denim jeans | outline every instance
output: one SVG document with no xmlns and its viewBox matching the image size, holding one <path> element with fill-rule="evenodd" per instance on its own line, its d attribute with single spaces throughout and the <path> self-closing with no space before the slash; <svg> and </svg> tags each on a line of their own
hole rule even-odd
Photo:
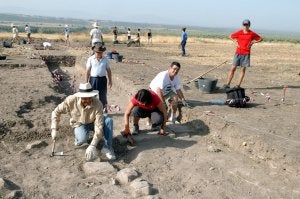
<svg viewBox="0 0 300 199">
<path fill-rule="evenodd" d="M 80 145 L 87 142 L 87 141 L 89 137 L 89 131 L 94 131 L 94 123 L 89 123 L 91 124 L 82 124 L 81 126 L 77 127 L 74 129 L 75 139 L 75 143 L 76 145 Z M 110 118 L 106 116 L 105 115 L 103 124 L 104 142 L 104 146 L 108 148 L 108 149 L 112 149 L 113 128 L 113 120 Z"/>
<path fill-rule="evenodd" d="M 186 54 L 185 50 L 186 42 L 182 42 L 181 46 L 182 48 L 182 56 L 185 56 Z"/>
</svg>

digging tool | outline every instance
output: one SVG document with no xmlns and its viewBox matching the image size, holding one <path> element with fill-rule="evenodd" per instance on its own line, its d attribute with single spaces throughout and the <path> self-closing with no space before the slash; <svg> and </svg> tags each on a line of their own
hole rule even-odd
<svg viewBox="0 0 300 199">
<path fill-rule="evenodd" d="M 55 152 L 55 145 L 56 141 L 54 138 L 53 142 L 52 149 L 50 156 L 50 157 L 57 156 L 63 156 L 63 154 L 64 156 L 63 151 L 59 152 Z"/>
<path fill-rule="evenodd" d="M 197 77 L 193 79 L 186 83 L 187 84 L 188 84 L 194 81 L 195 80 L 200 78 L 212 71 L 218 68 L 224 64 L 228 62 L 227 60 L 218 65 L 209 70 Z"/>
</svg>

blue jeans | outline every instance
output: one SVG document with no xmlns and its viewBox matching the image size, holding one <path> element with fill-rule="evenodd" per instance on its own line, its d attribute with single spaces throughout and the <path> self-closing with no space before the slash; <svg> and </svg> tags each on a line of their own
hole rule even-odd
<svg viewBox="0 0 300 199">
<path fill-rule="evenodd" d="M 186 54 L 185 50 L 186 42 L 182 42 L 181 44 L 182 50 L 182 56 L 185 56 Z"/>
<path fill-rule="evenodd" d="M 91 124 L 82 124 L 81 126 L 77 127 L 74 129 L 75 139 L 75 143 L 76 145 L 80 145 L 87 142 L 87 141 L 89 137 L 89 131 L 94 131 L 94 123 L 89 123 Z M 104 146 L 108 148 L 108 149 L 112 149 L 112 145 L 113 129 L 113 120 L 110 118 L 106 116 L 105 115 L 103 124 L 104 142 Z"/>
</svg>

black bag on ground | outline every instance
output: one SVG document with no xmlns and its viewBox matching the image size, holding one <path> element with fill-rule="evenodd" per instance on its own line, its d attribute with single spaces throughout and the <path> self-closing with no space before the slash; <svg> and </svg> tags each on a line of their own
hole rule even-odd
<svg viewBox="0 0 300 199">
<path fill-rule="evenodd" d="M 245 96 L 245 89 L 240 87 L 238 88 L 233 88 L 226 90 L 227 97 L 226 104 L 231 107 L 235 107 L 240 108 L 246 107 L 246 103 L 251 99 L 247 96 Z"/>
<path fill-rule="evenodd" d="M 8 41 L 3 41 L 3 47 L 8 48 L 12 48 L 12 43 Z"/>
</svg>

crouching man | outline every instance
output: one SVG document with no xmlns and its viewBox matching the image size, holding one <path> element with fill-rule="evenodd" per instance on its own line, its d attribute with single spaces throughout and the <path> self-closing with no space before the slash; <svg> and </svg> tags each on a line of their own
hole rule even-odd
<svg viewBox="0 0 300 199">
<path fill-rule="evenodd" d="M 94 131 L 94 135 L 92 140 L 85 153 L 86 159 L 88 161 L 95 159 L 97 155 L 97 151 L 96 147 L 98 143 L 104 135 L 104 145 L 101 151 L 101 153 L 105 154 L 108 159 L 113 160 L 115 159 L 115 155 L 112 146 L 113 124 L 112 119 L 103 115 L 103 107 L 97 96 L 99 91 L 92 89 L 90 83 L 85 83 L 79 85 L 79 92 L 67 97 L 62 103 L 58 105 L 52 113 L 51 122 L 51 135 L 53 140 L 55 140 L 57 136 L 57 132 L 61 114 L 65 114 L 67 113 L 71 116 L 70 123 L 74 129 L 75 141 L 76 146 L 82 145 L 83 143 L 87 143 L 89 136 L 89 131 Z"/>
</svg>

